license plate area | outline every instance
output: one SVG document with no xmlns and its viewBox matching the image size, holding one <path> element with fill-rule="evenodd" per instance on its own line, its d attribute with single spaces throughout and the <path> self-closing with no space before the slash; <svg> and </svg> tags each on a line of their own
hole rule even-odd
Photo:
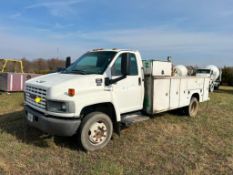
<svg viewBox="0 0 233 175">
<path fill-rule="evenodd" d="M 34 118 L 34 116 L 30 113 L 28 113 L 27 116 L 28 121 L 33 122 Z"/>
</svg>

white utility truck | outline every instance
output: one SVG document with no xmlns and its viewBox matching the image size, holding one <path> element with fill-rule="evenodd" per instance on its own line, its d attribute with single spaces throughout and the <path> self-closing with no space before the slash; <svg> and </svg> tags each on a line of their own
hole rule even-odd
<svg viewBox="0 0 233 175">
<path fill-rule="evenodd" d="M 211 65 L 208 66 L 204 68 L 200 68 L 196 70 L 196 76 L 201 77 L 209 77 L 210 79 L 209 91 L 212 92 L 215 90 L 218 90 L 222 80 L 222 73 L 221 68 L 220 70 L 217 66 Z"/>
<path fill-rule="evenodd" d="M 210 79 L 207 77 L 182 77 L 172 76 L 172 63 L 169 61 L 162 61 L 148 60 L 142 61 L 139 51 L 116 49 L 96 49 L 86 53 L 65 69 L 63 71 L 46 75 L 26 81 L 25 100 L 25 105 L 26 119 L 29 125 L 37 128 L 50 135 L 67 136 L 72 136 L 76 134 L 84 149 L 91 151 L 103 148 L 110 141 L 113 131 L 119 134 L 122 125 L 129 125 L 140 121 L 144 121 L 154 114 L 175 109 L 182 108 L 186 110 L 189 116 L 197 116 L 199 102 L 203 102 L 209 100 L 209 83 Z"/>
</svg>

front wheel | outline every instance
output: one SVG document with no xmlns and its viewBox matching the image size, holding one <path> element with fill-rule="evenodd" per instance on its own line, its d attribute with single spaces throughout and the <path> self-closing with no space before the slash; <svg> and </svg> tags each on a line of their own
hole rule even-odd
<svg viewBox="0 0 233 175">
<path fill-rule="evenodd" d="M 189 105 L 186 109 L 186 111 L 187 115 L 191 117 L 195 117 L 197 115 L 199 107 L 199 103 L 197 98 L 196 97 L 192 97 L 192 98 Z"/>
<path fill-rule="evenodd" d="M 80 128 L 80 132 L 79 135 L 81 143 L 84 149 L 88 151 L 94 151 L 100 149 L 101 149 L 107 145 L 111 138 L 113 131 L 113 127 L 112 122 L 108 115 L 105 114 L 100 112 L 95 112 L 88 114 L 83 120 Z"/>
</svg>

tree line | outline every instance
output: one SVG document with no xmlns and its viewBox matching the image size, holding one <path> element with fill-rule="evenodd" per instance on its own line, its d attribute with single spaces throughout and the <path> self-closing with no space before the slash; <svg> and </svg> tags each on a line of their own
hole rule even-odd
<svg viewBox="0 0 233 175">
<path fill-rule="evenodd" d="M 56 71 L 58 67 L 65 67 L 65 60 L 58 59 L 56 58 L 46 59 L 40 58 L 33 60 L 29 60 L 25 58 L 22 59 L 24 67 L 24 72 L 31 73 L 41 74 L 45 74 Z"/>
<path fill-rule="evenodd" d="M 222 68 L 222 84 L 226 85 L 233 86 L 233 67 L 226 66 Z"/>
<path fill-rule="evenodd" d="M 59 67 L 65 67 L 65 60 L 63 60 L 56 58 L 46 59 L 40 58 L 32 60 L 26 59 L 27 58 L 22 58 L 21 60 L 23 63 L 23 69 L 25 73 L 31 73 L 42 74 L 46 74 L 51 72 L 55 72 Z M 18 63 L 12 62 L 8 62 L 6 68 L 5 67 L 5 72 L 21 72 L 20 64 Z M 1 71 L 4 63 L 3 61 L 0 61 L 0 67 Z"/>
</svg>

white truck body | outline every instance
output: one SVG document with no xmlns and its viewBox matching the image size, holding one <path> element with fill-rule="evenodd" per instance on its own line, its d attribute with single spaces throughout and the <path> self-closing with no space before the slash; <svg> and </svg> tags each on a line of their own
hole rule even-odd
<svg viewBox="0 0 233 175">
<path fill-rule="evenodd" d="M 172 64 L 171 62 L 166 62 L 151 60 L 147 61 L 144 61 L 145 79 L 145 89 L 144 110 L 149 114 L 153 114 L 175 109 L 184 107 L 189 105 L 191 97 L 195 94 L 198 95 L 199 102 L 203 102 L 209 100 L 208 90 L 209 86 L 209 78 L 203 77 L 205 78 L 191 76 L 181 77 L 171 76 Z"/>
<path fill-rule="evenodd" d="M 179 78 L 175 77 L 155 78 L 157 77 L 146 77 L 145 80 L 146 86 L 148 86 L 148 91 L 146 91 L 145 102 L 145 111 L 149 114 L 153 114 L 184 107 L 189 105 L 190 101 L 191 98 L 193 94 L 199 94 L 199 102 L 203 102 L 209 100 L 208 91 L 207 93 L 209 86 L 209 78 L 186 77 Z M 151 88 L 151 92 L 149 88 L 149 86 Z"/>
<path fill-rule="evenodd" d="M 69 136 L 76 134 L 80 127 L 84 128 L 83 120 L 87 114 L 97 111 L 100 111 L 108 115 L 111 119 L 114 125 L 122 123 L 124 115 L 138 111 L 146 112 L 148 115 L 188 106 L 192 97 L 196 97 L 200 103 L 209 100 L 209 93 L 208 89 L 209 81 L 209 77 L 172 77 L 172 63 L 160 61 L 144 61 L 144 67 L 139 51 L 107 49 L 104 50 L 96 50 L 86 53 L 86 55 L 91 54 L 94 60 L 95 54 L 113 54 L 108 64 L 102 73 L 95 73 L 85 74 L 69 72 L 62 72 L 45 75 L 37 78 L 32 79 L 26 82 L 25 99 L 25 108 L 27 120 L 30 125 L 39 129 L 52 135 Z M 131 59 L 130 68 L 131 73 L 121 78 L 118 74 L 117 65 L 120 56 L 122 61 L 124 56 Z M 115 80 L 119 78 L 121 79 L 118 81 L 107 84 L 108 80 Z M 70 89 L 74 90 L 75 94 L 71 96 L 68 91 Z"/>
</svg>

